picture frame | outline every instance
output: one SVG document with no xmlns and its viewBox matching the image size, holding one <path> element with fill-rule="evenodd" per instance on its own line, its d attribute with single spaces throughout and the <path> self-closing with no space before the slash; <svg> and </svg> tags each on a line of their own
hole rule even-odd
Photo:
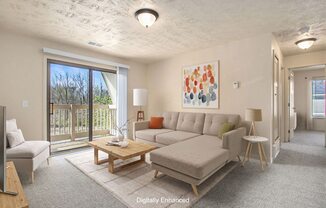
<svg viewBox="0 0 326 208">
<path fill-rule="evenodd" d="M 182 107 L 185 108 L 216 109 L 220 109 L 220 69 L 219 60 L 214 61 L 182 67 Z"/>
</svg>

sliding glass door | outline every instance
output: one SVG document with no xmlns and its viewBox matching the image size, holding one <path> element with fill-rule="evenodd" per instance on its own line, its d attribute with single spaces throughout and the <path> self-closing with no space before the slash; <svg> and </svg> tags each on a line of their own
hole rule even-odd
<svg viewBox="0 0 326 208">
<path fill-rule="evenodd" d="M 93 89 L 92 93 L 93 97 L 92 102 L 93 100 L 93 139 L 101 138 L 106 136 L 115 135 L 116 119 L 116 112 L 117 114 L 116 107 L 117 89 L 116 85 L 117 79 L 116 73 L 101 71 L 97 70 L 93 70 L 92 74 L 93 78 Z"/>
<path fill-rule="evenodd" d="M 113 135 L 116 121 L 116 75 L 115 71 L 106 71 L 85 66 L 62 62 L 52 60 L 48 60 L 48 125 L 48 139 L 51 143 L 51 151 L 54 152 L 87 146 L 87 142 L 93 139 Z"/>
</svg>

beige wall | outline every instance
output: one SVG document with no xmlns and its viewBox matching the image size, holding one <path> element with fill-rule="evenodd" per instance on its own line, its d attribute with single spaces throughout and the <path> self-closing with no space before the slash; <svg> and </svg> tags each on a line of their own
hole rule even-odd
<svg viewBox="0 0 326 208">
<path fill-rule="evenodd" d="M 46 40 L 13 33 L 8 33 L 1 31 L 0 34 L 0 88 L 0 105 L 7 105 L 7 118 L 16 118 L 19 126 L 22 130 L 26 139 L 30 140 L 45 139 L 46 137 L 45 103 L 46 99 L 46 67 L 45 60 L 47 56 L 40 51 L 44 47 L 48 47 L 87 56 L 113 61 L 130 66 L 128 81 L 128 113 L 130 118 L 136 114 L 137 109 L 132 106 L 132 89 L 139 87 L 146 87 L 146 65 L 95 52 L 94 51 Z M 22 108 L 22 100 L 29 100 L 29 108 Z M 77 63 L 90 64 L 79 61 L 69 60 Z M 67 60 L 60 57 L 55 57 L 51 56 L 51 58 Z"/>
<path fill-rule="evenodd" d="M 294 74 L 294 107 L 296 108 L 297 116 L 297 128 L 295 129 L 299 129 L 303 130 L 307 128 L 307 124 L 308 106 L 308 81 L 306 80 L 311 80 L 311 78 L 316 77 L 324 76 L 325 72 L 323 68 L 319 70 L 299 71 L 295 71 Z M 322 125 L 324 130 L 324 125 L 321 124 L 325 124 L 325 119 L 313 119 L 313 130 L 319 130 Z"/>
<path fill-rule="evenodd" d="M 284 59 L 284 64 L 286 68 L 291 68 L 309 66 L 322 64 L 326 64 L 326 50 L 322 51 L 314 52 L 309 52 L 291 56 L 286 56 Z"/>
<path fill-rule="evenodd" d="M 150 115 L 155 115 L 167 111 L 207 112 L 216 113 L 231 113 L 240 114 L 244 120 L 244 113 L 246 108 L 261 108 L 263 113 L 263 121 L 257 124 L 257 133 L 270 139 L 271 123 L 271 109 L 272 63 L 271 42 L 272 36 L 268 34 L 252 38 L 232 42 L 222 45 L 200 50 L 196 50 L 178 55 L 166 60 L 155 63 L 148 66 L 148 78 L 149 100 L 148 111 Z M 203 63 L 216 60 L 220 60 L 220 109 L 188 109 L 182 108 L 182 66 Z M 240 89 L 234 89 L 232 83 L 239 80 L 240 84 Z M 270 145 L 266 143 L 266 148 L 269 152 Z"/>
<path fill-rule="evenodd" d="M 316 65 L 326 64 L 326 50 L 322 51 L 314 52 L 309 52 L 291 56 L 288 56 L 284 57 L 284 68 L 285 66 L 284 77 L 287 78 L 289 75 L 289 69 L 298 67 L 302 67 Z M 283 108 L 286 116 L 285 119 L 286 120 L 285 125 L 285 130 L 289 129 L 289 120 L 288 116 L 289 114 L 289 110 L 287 106 L 289 101 L 289 83 L 288 79 L 285 79 L 284 80 L 284 103 Z M 286 135 L 285 136 L 285 140 L 288 141 L 289 137 L 289 135 L 287 131 L 285 131 Z"/>
</svg>

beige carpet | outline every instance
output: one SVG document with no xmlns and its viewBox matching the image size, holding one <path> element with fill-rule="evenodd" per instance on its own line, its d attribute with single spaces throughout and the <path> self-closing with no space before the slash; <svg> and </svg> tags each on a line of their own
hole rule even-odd
<svg viewBox="0 0 326 208">
<path fill-rule="evenodd" d="M 136 208 L 141 207 L 167 207 L 171 208 L 184 207 L 190 207 L 210 190 L 231 171 L 239 164 L 235 162 L 231 162 L 220 170 L 198 187 L 200 195 L 199 197 L 195 197 L 189 184 L 183 182 L 162 174 L 158 178 L 154 179 L 154 172 L 150 167 L 149 154 L 146 158 L 146 163 L 141 163 L 124 168 L 114 174 L 109 173 L 107 167 L 107 163 L 100 165 L 95 165 L 93 161 L 93 151 L 88 151 L 67 156 L 66 159 L 85 174 L 101 185 L 127 206 Z M 129 162 L 133 160 L 125 161 L 120 161 L 118 160 L 116 164 L 117 167 L 125 162 Z M 99 157 L 103 159 L 108 156 L 100 151 Z"/>
</svg>

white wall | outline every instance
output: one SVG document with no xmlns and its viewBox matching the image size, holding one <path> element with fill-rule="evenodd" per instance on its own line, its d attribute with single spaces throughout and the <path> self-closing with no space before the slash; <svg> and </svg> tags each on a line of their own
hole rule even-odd
<svg viewBox="0 0 326 208">
<path fill-rule="evenodd" d="M 223 113 L 232 113 L 239 114 L 244 120 L 244 113 L 246 108 L 258 108 L 262 109 L 264 121 L 257 123 L 257 133 L 270 139 L 271 121 L 271 106 L 272 64 L 271 41 L 272 37 L 269 33 L 252 38 L 236 41 L 213 47 L 199 50 L 193 50 L 153 64 L 148 65 L 148 75 L 149 102 L 148 109 L 149 115 L 154 115 L 159 114 L 165 111 L 177 111 Z M 186 109 L 182 108 L 182 66 L 190 65 L 208 62 L 220 59 L 220 109 Z M 231 84 L 235 81 L 240 81 L 240 88 L 235 90 Z M 265 148 L 269 154 L 270 145 L 267 143 Z"/>
<path fill-rule="evenodd" d="M 132 106 L 132 88 L 142 88 L 146 87 L 146 65 L 108 55 L 77 47 L 72 46 L 65 44 L 8 32 L 1 31 L 0 34 L 0 99 L 0 105 L 7 105 L 7 118 L 16 118 L 19 126 L 28 140 L 46 139 L 46 110 L 45 106 L 46 96 L 46 69 L 45 58 L 49 57 L 62 60 L 67 60 L 60 57 L 53 57 L 44 55 L 41 51 L 42 47 L 47 47 L 66 51 L 78 54 L 102 59 L 109 60 L 128 65 L 130 66 L 128 81 L 128 111 L 129 117 L 136 115 L 137 108 Z M 22 100 L 29 100 L 29 108 L 22 108 Z M 91 64 L 73 60 L 68 60 L 76 63 Z"/>
<path fill-rule="evenodd" d="M 326 50 L 322 51 L 314 52 L 309 52 L 296 55 L 288 56 L 284 57 L 284 65 L 285 69 L 284 76 L 287 79 L 284 79 L 284 103 L 283 108 L 286 116 L 285 129 L 289 129 L 288 115 L 289 115 L 288 107 L 287 107 L 289 100 L 289 82 L 287 78 L 289 75 L 289 69 L 298 67 L 302 67 L 316 65 L 326 64 Z M 287 131 L 285 131 L 286 135 L 285 136 L 285 141 L 288 141 L 289 137 L 289 135 Z"/>
<path fill-rule="evenodd" d="M 324 76 L 325 72 L 323 68 L 318 70 L 301 71 L 294 71 L 294 104 L 295 110 L 297 113 L 297 129 L 303 130 L 307 129 L 308 101 L 309 103 L 308 96 L 308 81 L 306 80 L 311 80 L 311 78 L 316 77 Z M 325 127 L 325 119 L 313 119 L 313 124 L 312 126 L 313 130 L 321 130 L 321 126 L 323 131 Z"/>
</svg>

